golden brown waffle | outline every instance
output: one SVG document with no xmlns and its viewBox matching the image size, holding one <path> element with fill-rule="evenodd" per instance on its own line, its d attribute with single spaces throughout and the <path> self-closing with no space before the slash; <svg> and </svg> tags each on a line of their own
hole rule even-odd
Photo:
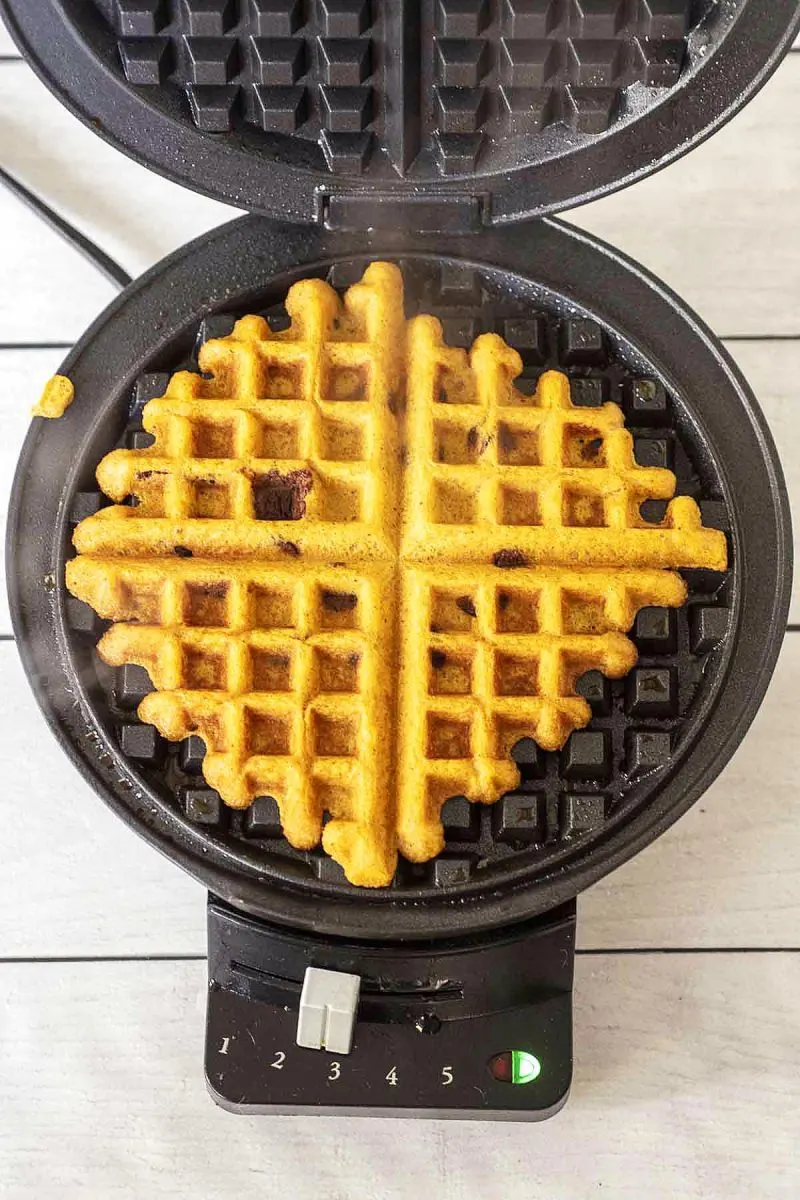
<svg viewBox="0 0 800 1200">
<path fill-rule="evenodd" d="M 518 774 L 509 751 L 525 735 L 554 750 L 591 717 L 588 704 L 574 692 L 577 678 L 591 668 L 619 678 L 633 667 L 637 651 L 624 634 L 642 605 L 681 605 L 687 590 L 675 567 L 726 568 L 725 535 L 702 528 L 698 507 L 687 497 L 671 501 L 663 523 L 650 525 L 639 515 L 642 501 L 674 495 L 673 473 L 637 467 L 619 407 L 574 408 L 565 376 L 546 372 L 533 398 L 514 389 L 520 357 L 493 334 L 477 339 L 470 354 L 443 346 L 440 323 L 430 317 L 402 320 L 402 282 L 396 267 L 375 263 L 341 303 L 329 286 L 313 279 L 293 286 L 286 301 L 292 327 L 277 335 L 257 316 L 239 320 L 231 336 L 206 343 L 199 359 L 205 377 L 181 372 L 143 414 L 155 444 L 146 450 L 112 452 L 97 469 L 100 486 L 117 504 L 80 523 L 74 538 L 80 556 L 67 565 L 67 586 L 115 624 L 100 642 L 100 654 L 110 664 L 137 663 L 148 670 L 156 690 L 141 703 L 138 714 L 173 741 L 197 732 L 207 744 L 204 776 L 230 806 L 245 807 L 261 793 L 278 799 L 285 836 L 300 849 L 322 843 L 353 883 L 377 887 L 391 882 L 398 846 L 411 860 L 424 861 L 442 849 L 441 803 L 452 794 L 490 803 L 517 784 Z"/>
<path fill-rule="evenodd" d="M 679 606 L 687 595 L 682 577 L 664 567 L 726 568 L 727 550 L 723 533 L 702 529 L 698 506 L 689 498 L 672 499 L 661 525 L 648 524 L 639 513 L 643 500 L 671 498 L 677 481 L 669 470 L 637 467 L 621 410 L 613 403 L 594 409 L 573 407 L 566 375 L 545 372 L 533 397 L 520 393 L 512 383 L 523 367 L 519 355 L 494 334 L 478 337 L 470 354 L 443 345 L 440 322 L 424 315 L 409 323 L 406 435 L 408 449 L 401 556 L 405 566 L 400 627 L 402 636 L 397 821 L 399 848 L 412 860 L 425 861 L 443 848 L 440 807 L 450 795 L 491 802 L 517 785 L 520 775 L 510 756 L 514 743 L 530 735 L 547 751 L 561 748 L 572 731 L 589 723 L 590 705 L 575 693 L 575 682 L 586 670 L 598 669 L 611 678 L 626 675 L 637 659 L 635 646 L 624 635 L 643 606 Z"/>
</svg>

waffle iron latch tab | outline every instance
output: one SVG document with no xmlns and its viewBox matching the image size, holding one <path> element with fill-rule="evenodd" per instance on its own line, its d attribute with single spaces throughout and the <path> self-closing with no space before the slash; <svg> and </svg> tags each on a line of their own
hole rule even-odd
<svg viewBox="0 0 800 1200">
<path fill-rule="evenodd" d="M 318 218 L 327 230 L 346 232 L 392 232 L 410 235 L 425 234 L 443 234 L 460 235 L 479 232 L 485 227 L 489 212 L 488 197 L 478 194 L 453 194 L 400 196 L 389 193 L 357 193 L 319 192 L 317 198 L 319 207 Z"/>
<path fill-rule="evenodd" d="M 351 1049 L 360 989 L 360 976 L 347 973 L 312 967 L 307 967 L 305 973 L 300 1000 L 296 1040 L 298 1046 L 311 1049 L 322 1049 L 339 1054 L 348 1054 Z"/>
</svg>

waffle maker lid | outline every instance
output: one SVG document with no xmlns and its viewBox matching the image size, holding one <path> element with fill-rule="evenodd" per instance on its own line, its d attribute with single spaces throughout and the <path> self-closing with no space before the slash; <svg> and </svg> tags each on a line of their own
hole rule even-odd
<svg viewBox="0 0 800 1200">
<path fill-rule="evenodd" d="M 600 196 L 657 170 L 704 139 L 748 101 L 775 69 L 800 26 L 800 12 L 793 0 L 408 0 L 42 0 L 0 0 L 8 26 L 29 63 L 64 103 L 93 130 L 144 165 L 198 191 L 251 212 L 335 228 L 394 228 L 461 233 L 559 211 Z"/>
</svg>

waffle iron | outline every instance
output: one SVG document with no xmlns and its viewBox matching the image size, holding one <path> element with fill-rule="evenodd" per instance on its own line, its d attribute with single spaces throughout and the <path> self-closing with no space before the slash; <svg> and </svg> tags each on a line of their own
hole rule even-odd
<svg viewBox="0 0 800 1200">
<path fill-rule="evenodd" d="M 9 513 L 7 553 L 12 614 L 20 651 L 39 704 L 69 757 L 119 817 L 208 888 L 209 978 L 205 1075 L 216 1100 L 235 1110 L 542 1118 L 565 1103 L 572 1074 L 572 993 L 576 895 L 661 834 L 704 792 L 739 744 L 766 691 L 784 633 L 790 593 L 791 535 L 785 486 L 770 435 L 753 395 L 719 342 L 678 297 L 621 254 L 551 216 L 656 170 L 710 134 L 753 95 L 790 47 L 800 19 L 794 0 L 185 0 L 5 0 L 0 7 L 28 63 L 74 113 L 125 153 L 181 183 L 250 211 L 168 256 L 125 290 L 84 335 L 59 369 L 74 382 L 77 400 L 61 421 L 34 421 L 22 452 Z M 522 353 L 524 390 L 551 366 L 568 372 L 577 404 L 622 403 L 640 464 L 674 469 L 679 492 L 699 500 L 705 524 L 726 530 L 731 556 L 726 575 L 685 571 L 691 597 L 682 610 L 642 609 L 632 632 L 640 662 L 625 681 L 588 673 L 580 682 L 594 717 L 557 755 L 519 742 L 520 788 L 489 808 L 454 797 L 445 804 L 446 852 L 430 864 L 401 863 L 391 888 L 376 892 L 354 888 L 321 852 L 298 852 L 283 842 L 275 800 L 262 796 L 244 813 L 227 810 L 202 780 L 202 741 L 168 744 L 134 714 L 151 681 L 139 667 L 107 668 L 94 651 L 104 623 L 63 588 L 73 524 L 102 506 L 93 469 L 113 446 L 145 446 L 141 409 L 176 369 L 195 368 L 203 340 L 228 333 L 238 315 L 259 311 L 278 329 L 288 320 L 281 301 L 294 280 L 317 275 L 343 289 L 375 258 L 400 262 L 410 312 L 435 312 L 452 344 L 468 345 L 479 332 L 497 330 Z"/>
</svg>

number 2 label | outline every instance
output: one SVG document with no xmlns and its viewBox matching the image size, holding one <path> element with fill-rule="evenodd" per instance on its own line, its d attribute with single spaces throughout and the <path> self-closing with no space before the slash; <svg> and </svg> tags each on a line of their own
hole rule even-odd
<svg viewBox="0 0 800 1200">
<path fill-rule="evenodd" d="M 272 1068 L 279 1070 L 283 1069 L 283 1064 L 287 1055 L 281 1051 L 276 1052 L 274 1060 L 270 1064 Z"/>
</svg>

